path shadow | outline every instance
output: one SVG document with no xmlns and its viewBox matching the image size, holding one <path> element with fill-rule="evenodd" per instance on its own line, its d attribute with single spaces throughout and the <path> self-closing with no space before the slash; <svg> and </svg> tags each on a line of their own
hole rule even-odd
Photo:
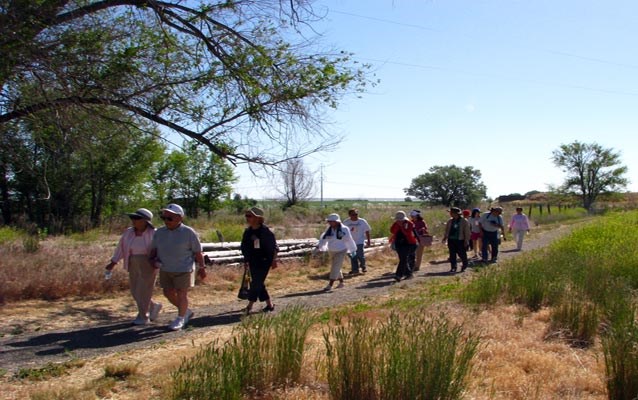
<svg viewBox="0 0 638 400">
<path fill-rule="evenodd" d="M 358 290 L 376 288 L 392 285 L 395 281 L 394 278 L 388 279 L 387 277 L 385 278 L 379 278 L 373 279 L 360 286 L 354 287 Z"/>
<path fill-rule="evenodd" d="M 450 276 L 454 275 L 459 274 L 461 273 L 459 269 L 457 272 L 452 272 L 448 270 L 444 271 L 438 272 L 428 272 L 424 274 L 424 277 L 428 277 L 445 276 Z M 467 271 L 468 270 L 464 271 L 467 272 Z"/>
<path fill-rule="evenodd" d="M 102 349 L 114 347 L 155 338 L 166 332 L 167 328 L 163 325 L 156 325 L 140 327 L 134 327 L 129 322 L 97 326 L 89 328 L 66 332 L 54 332 L 30 337 L 25 339 L 6 342 L 1 344 L 6 347 L 21 348 L 33 347 L 42 349 L 33 354 L 44 356 L 60 354 L 80 349 Z"/>
<path fill-rule="evenodd" d="M 34 354 L 40 356 L 62 355 L 72 351 L 85 349 L 92 350 L 107 349 L 160 338 L 171 333 L 179 333 L 169 330 L 165 323 L 141 326 L 134 326 L 129 322 L 98 326 L 66 332 L 52 332 L 26 338 L 19 338 L 0 343 L 3 348 L 25 349 L 29 348 L 38 349 Z M 242 310 L 239 310 L 192 318 L 187 325 L 195 328 L 234 324 L 240 322 Z"/>
<path fill-rule="evenodd" d="M 509 249 L 507 250 L 499 250 L 500 253 L 516 253 L 521 252 L 521 250 L 513 249 Z"/>
<path fill-rule="evenodd" d="M 321 290 L 315 290 L 303 292 L 290 293 L 278 297 L 285 298 L 290 298 L 301 297 L 317 295 L 319 294 L 326 293 L 324 290 L 320 289 Z"/>
<path fill-rule="evenodd" d="M 243 314 L 245 307 L 238 308 L 240 309 L 212 315 L 208 315 L 194 318 L 189 321 L 188 326 L 199 328 L 214 326 L 227 325 L 239 323 Z"/>
</svg>

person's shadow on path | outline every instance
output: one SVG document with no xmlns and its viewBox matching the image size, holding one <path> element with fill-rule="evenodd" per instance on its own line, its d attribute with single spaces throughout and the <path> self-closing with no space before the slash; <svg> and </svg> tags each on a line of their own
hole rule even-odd
<svg viewBox="0 0 638 400">
<path fill-rule="evenodd" d="M 159 339 L 169 334 L 178 334 L 179 332 L 170 331 L 165 323 L 159 323 L 137 327 L 126 321 L 125 323 L 120 323 L 103 325 L 66 332 L 52 332 L 25 338 L 17 338 L 0 344 L 4 348 L 24 349 L 31 347 L 40 349 L 33 354 L 44 356 L 59 355 L 81 349 L 104 349 L 132 344 L 138 342 Z M 192 318 L 186 327 L 199 328 L 213 326 L 233 324 L 239 322 L 242 314 L 241 310 L 221 313 L 214 315 Z"/>
</svg>

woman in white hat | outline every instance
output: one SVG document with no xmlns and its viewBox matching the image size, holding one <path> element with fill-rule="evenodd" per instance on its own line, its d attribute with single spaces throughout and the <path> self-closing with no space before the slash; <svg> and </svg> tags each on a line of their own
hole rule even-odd
<svg viewBox="0 0 638 400">
<path fill-rule="evenodd" d="M 417 243 L 417 239 L 414 224 L 406 215 L 405 211 L 397 211 L 395 215 L 395 220 L 390 230 L 392 236 L 390 240 L 398 254 L 399 260 L 395 274 L 395 279 L 398 283 L 402 278 L 409 279 L 413 279 L 413 271 L 415 263 Z"/>
<path fill-rule="evenodd" d="M 148 209 L 141 208 L 128 214 L 132 224 L 122 235 L 111 260 L 106 266 L 106 270 L 110 272 L 120 260 L 124 260 L 124 269 L 128 271 L 130 290 L 138 309 L 138 315 L 132 324 L 139 325 L 144 325 L 156 319 L 163 305 L 152 301 L 152 296 L 158 270 L 152 266 L 149 257 L 151 244 L 155 229 L 151 222 L 153 215 Z"/>
<path fill-rule="evenodd" d="M 331 267 L 328 285 L 323 289 L 328 292 L 332 291 L 334 282 L 339 279 L 338 288 L 344 288 L 344 282 L 343 275 L 341 270 L 344 259 L 347 253 L 351 257 L 356 256 L 357 247 L 352 237 L 349 229 L 343 225 L 338 214 L 331 214 L 325 219 L 329 226 L 326 231 L 322 234 L 316 248 L 319 251 L 328 251 L 332 257 Z"/>
</svg>

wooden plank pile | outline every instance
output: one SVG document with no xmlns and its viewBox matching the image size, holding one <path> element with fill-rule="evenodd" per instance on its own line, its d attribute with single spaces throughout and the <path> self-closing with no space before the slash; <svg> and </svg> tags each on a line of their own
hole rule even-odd
<svg viewBox="0 0 638 400">
<path fill-rule="evenodd" d="M 224 242 L 220 243 L 202 243 L 205 261 L 207 265 L 220 264 L 230 264 L 243 262 L 243 257 L 240 250 L 240 242 Z M 315 248 L 318 240 L 314 238 L 308 239 L 286 239 L 277 241 L 279 248 L 278 258 L 300 258 L 309 255 Z M 388 238 L 371 239 L 371 246 L 364 249 L 365 253 L 382 249 L 384 245 L 388 243 Z"/>
</svg>

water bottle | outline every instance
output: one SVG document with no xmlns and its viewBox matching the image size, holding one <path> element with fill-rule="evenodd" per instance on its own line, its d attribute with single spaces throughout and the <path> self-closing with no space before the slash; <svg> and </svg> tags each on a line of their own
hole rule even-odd
<svg viewBox="0 0 638 400">
<path fill-rule="evenodd" d="M 110 280 L 112 277 L 112 271 L 110 270 L 106 270 L 104 274 L 104 279 L 106 280 Z"/>
</svg>

